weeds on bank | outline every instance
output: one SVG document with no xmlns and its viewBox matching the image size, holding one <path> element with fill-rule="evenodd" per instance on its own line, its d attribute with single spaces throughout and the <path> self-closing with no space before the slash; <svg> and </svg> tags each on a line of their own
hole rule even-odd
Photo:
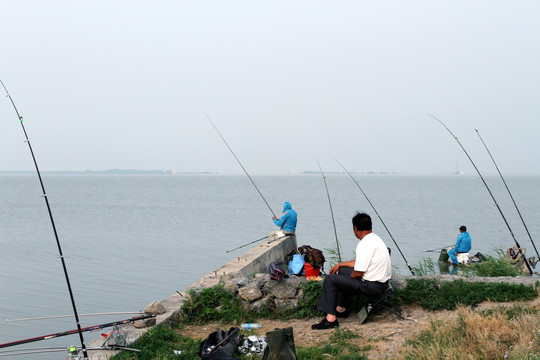
<svg viewBox="0 0 540 360">
<path fill-rule="evenodd" d="M 201 340 L 196 340 L 182 336 L 165 324 L 162 324 L 151 329 L 147 332 L 134 344 L 129 347 L 142 350 L 140 352 L 124 351 L 110 358 L 112 360 L 150 360 L 187 359 L 191 360 L 199 358 L 199 345 Z M 175 354 L 173 350 L 182 350 L 181 354 Z"/>
<path fill-rule="evenodd" d="M 514 277 L 517 276 L 522 275 L 522 272 L 514 267 L 510 261 L 508 257 L 506 257 L 502 249 L 496 249 L 496 256 L 490 255 L 486 255 L 486 260 L 476 264 L 473 269 L 476 276 L 488 276 L 492 277 L 499 276 L 510 276 Z"/>
<path fill-rule="evenodd" d="M 423 258 L 421 262 L 416 267 L 412 265 L 412 268 L 416 276 L 421 276 L 434 275 L 436 274 L 435 267 L 433 260 L 429 258 Z"/>
<path fill-rule="evenodd" d="M 485 255 L 485 260 L 477 263 L 473 263 L 468 265 L 459 267 L 459 272 L 464 276 L 497 277 L 500 276 L 508 276 L 515 277 L 523 274 L 522 270 L 517 268 L 512 264 L 511 260 L 507 257 L 502 249 L 495 250 L 495 255 Z M 437 275 L 434 261 L 430 258 L 423 258 L 417 266 L 411 266 L 417 276 Z"/>
<path fill-rule="evenodd" d="M 538 306 L 534 308 L 525 308 L 517 306 L 511 307 L 500 307 L 487 311 L 476 311 L 463 307 L 458 307 L 458 317 L 456 321 L 446 320 L 430 320 L 430 327 L 414 338 L 409 340 L 404 353 L 404 359 L 412 359 L 499 359 L 540 359 L 540 319 Z"/>
<path fill-rule="evenodd" d="M 492 283 L 467 282 L 461 279 L 450 282 L 443 282 L 439 283 L 433 279 L 408 279 L 406 288 L 402 290 L 396 289 L 396 293 L 390 300 L 397 304 L 410 304 L 416 302 L 424 309 L 433 310 L 454 310 L 458 304 L 469 305 L 475 305 L 483 301 L 490 300 L 496 302 L 502 302 L 534 299 L 537 295 L 536 291 L 533 287 L 520 284 Z"/>
</svg>

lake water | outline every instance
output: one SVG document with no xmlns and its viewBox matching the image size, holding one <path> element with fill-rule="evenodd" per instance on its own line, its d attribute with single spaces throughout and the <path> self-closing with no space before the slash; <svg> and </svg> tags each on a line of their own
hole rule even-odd
<svg viewBox="0 0 540 360">
<path fill-rule="evenodd" d="M 43 175 L 44 181 L 68 270 L 79 314 L 111 312 L 139 311 L 152 301 L 166 298 L 242 253 L 247 247 L 230 253 L 226 251 L 268 235 L 274 229 L 271 212 L 246 176 L 203 175 Z M 0 344 L 77 328 L 73 318 L 6 323 L 4 319 L 12 319 L 69 314 L 73 313 L 51 223 L 36 175 L 0 175 Z M 493 201 L 479 178 L 475 176 L 354 175 L 373 204 L 409 263 L 414 267 L 424 258 L 438 259 L 438 253 L 425 251 L 454 244 L 460 225 L 467 225 L 473 240 L 473 252 L 489 253 L 513 245 L 512 237 Z M 320 249 L 335 248 L 335 237 L 324 183 L 320 175 L 290 175 L 286 176 L 251 176 L 276 214 L 281 214 L 283 201 L 289 201 L 298 213 L 297 245 L 307 244 Z M 374 228 L 392 250 L 393 272 L 405 275 L 410 274 L 394 243 L 354 182 L 346 175 L 326 175 L 343 259 L 351 259 L 357 241 L 352 232 L 351 217 L 358 211 L 365 211 L 372 215 Z M 537 246 L 540 232 L 540 176 L 507 176 L 506 180 Z M 521 246 L 527 248 L 529 257 L 535 253 L 517 213 L 498 176 L 486 176 L 486 180 Z M 24 345 L 18 348 L 80 345 L 78 334 Z M 82 327 L 129 318 L 130 315 L 80 317 Z M 65 353 L 51 353 L 30 356 L 42 360 L 65 359 Z M 86 344 L 98 337 L 98 333 L 84 333 Z"/>
</svg>

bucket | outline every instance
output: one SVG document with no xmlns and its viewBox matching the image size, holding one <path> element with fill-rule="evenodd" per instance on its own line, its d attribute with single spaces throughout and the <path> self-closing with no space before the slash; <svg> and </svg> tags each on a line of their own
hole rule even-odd
<svg viewBox="0 0 540 360">
<path fill-rule="evenodd" d="M 319 276 L 320 274 L 320 268 L 313 268 L 313 267 L 309 262 L 305 262 L 304 265 L 305 276 L 308 277 L 315 276 Z"/>
<path fill-rule="evenodd" d="M 444 248 L 440 250 L 442 251 L 441 252 L 439 257 L 439 261 L 441 262 L 445 262 L 449 260 L 448 250 L 445 248 Z"/>
</svg>

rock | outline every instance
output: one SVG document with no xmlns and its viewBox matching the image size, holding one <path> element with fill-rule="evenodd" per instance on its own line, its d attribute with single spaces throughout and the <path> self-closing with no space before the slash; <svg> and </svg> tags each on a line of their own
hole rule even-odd
<svg viewBox="0 0 540 360">
<path fill-rule="evenodd" d="M 144 328 L 154 326 L 156 323 L 156 318 L 154 317 L 155 318 L 151 318 L 140 320 L 138 320 L 132 323 L 135 328 Z"/>
<path fill-rule="evenodd" d="M 258 299 L 262 297 L 262 293 L 259 288 L 258 284 L 256 282 L 252 282 L 246 286 L 239 289 L 238 292 L 239 297 L 243 300 L 248 301 L 253 301 Z"/>
<path fill-rule="evenodd" d="M 221 276 L 220 281 L 224 282 L 228 280 L 231 280 L 237 278 L 246 277 L 239 271 L 235 271 L 237 272 L 232 272 L 228 274 Z"/>
<path fill-rule="evenodd" d="M 264 297 L 252 303 L 251 304 L 251 309 L 258 311 L 263 311 L 274 307 L 274 304 L 272 300 L 267 296 Z"/>
<path fill-rule="evenodd" d="M 255 273 L 254 281 L 257 282 L 258 286 L 261 288 L 268 282 L 270 281 L 270 275 L 267 273 L 257 273 L 256 275 Z"/>
<path fill-rule="evenodd" d="M 264 289 L 267 294 L 274 297 L 282 299 L 293 298 L 296 296 L 297 291 L 300 286 L 300 280 L 295 277 L 291 277 L 286 279 L 277 281 L 275 280 L 270 281 L 264 285 Z"/>
<path fill-rule="evenodd" d="M 147 307 L 143 310 L 144 312 L 145 313 L 151 315 L 160 315 L 166 312 L 166 311 L 165 307 L 156 301 L 153 301 L 153 302 L 146 306 Z"/>
<path fill-rule="evenodd" d="M 291 299 L 282 299 L 276 298 L 274 301 L 276 308 L 280 310 L 293 309 L 294 309 L 298 307 L 298 299 L 295 298 Z"/>
<path fill-rule="evenodd" d="M 227 290 L 235 292 L 239 289 L 239 286 L 236 281 L 233 280 L 235 279 L 231 279 L 225 281 L 223 286 L 225 290 Z"/>
</svg>

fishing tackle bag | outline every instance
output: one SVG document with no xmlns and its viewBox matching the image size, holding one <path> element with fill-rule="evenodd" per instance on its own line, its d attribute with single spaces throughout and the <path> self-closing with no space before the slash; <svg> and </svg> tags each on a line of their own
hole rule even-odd
<svg viewBox="0 0 540 360">
<path fill-rule="evenodd" d="M 268 271 L 271 279 L 274 280 L 283 280 L 287 275 L 285 273 L 277 263 L 273 262 L 269 264 Z"/>
<path fill-rule="evenodd" d="M 231 327 L 228 331 L 220 330 L 212 332 L 200 345 L 200 360 L 238 360 L 232 356 L 237 350 L 239 346 L 243 341 L 243 336 L 238 336 L 239 327 Z"/>
</svg>

